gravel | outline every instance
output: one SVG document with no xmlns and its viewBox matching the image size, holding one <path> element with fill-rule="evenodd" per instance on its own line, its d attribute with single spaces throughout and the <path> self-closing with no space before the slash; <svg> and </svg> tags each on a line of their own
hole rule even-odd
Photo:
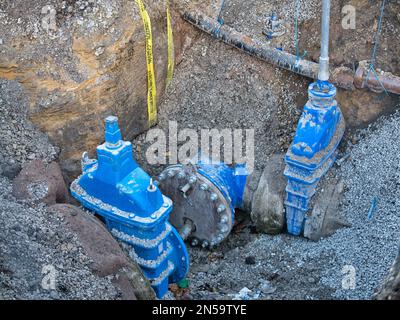
<svg viewBox="0 0 400 320">
<path fill-rule="evenodd" d="M 117 299 L 119 295 L 109 278 L 101 278 L 93 274 L 89 266 L 91 261 L 80 245 L 76 237 L 65 228 L 60 217 L 47 213 L 47 207 L 43 204 L 35 205 L 31 202 L 19 202 L 11 196 L 12 186 L 10 178 L 15 178 L 24 163 L 34 159 L 41 159 L 47 163 L 52 161 L 56 158 L 58 151 L 50 142 L 47 136 L 39 131 L 27 118 L 26 109 L 26 101 L 22 100 L 23 95 L 21 86 L 13 81 L 0 80 L 0 222 L 0 299 Z M 42 285 L 46 275 L 51 270 L 56 270 L 55 285 L 55 290 Z M 45 192 L 43 184 L 32 184 L 28 188 L 34 198 L 41 198 L 41 194 Z"/>
<path fill-rule="evenodd" d="M 381 284 L 398 252 L 400 233 L 400 188 L 399 147 L 400 133 L 400 112 L 389 118 L 380 120 L 377 125 L 356 133 L 363 137 L 358 144 L 346 148 L 349 156 L 340 167 L 335 166 L 330 174 L 336 174 L 344 180 L 346 190 L 341 208 L 341 212 L 351 227 L 338 230 L 333 236 L 316 242 L 284 234 L 275 236 L 253 234 L 250 227 L 231 235 L 227 242 L 217 251 L 223 253 L 223 257 L 215 260 L 215 254 L 192 248 L 191 255 L 193 267 L 190 276 L 193 291 L 196 298 L 228 298 L 246 287 L 256 293 L 261 293 L 260 299 L 370 299 Z M 379 201 L 372 219 L 367 218 L 373 197 Z M 355 276 L 355 288 L 347 280 L 353 271 Z M 249 256 L 256 257 L 256 263 L 250 266 L 247 262 Z M 267 295 L 265 281 L 275 290 Z M 209 271 L 201 268 L 203 264 L 209 264 Z"/>
<path fill-rule="evenodd" d="M 39 131 L 27 118 L 27 101 L 23 101 L 21 97 L 24 97 L 23 90 L 20 84 L 14 81 L 8 81 L 0 78 L 0 138 L 0 174 L 5 173 L 9 178 L 13 178 L 18 172 L 21 166 L 26 162 L 35 159 L 42 159 L 47 163 L 53 161 L 56 157 L 58 152 L 58 148 L 52 146 L 47 136 Z"/>
<path fill-rule="evenodd" d="M 276 40 L 282 43 L 285 50 L 295 52 L 294 31 L 294 22 L 296 11 L 296 1 L 283 1 L 279 0 L 271 1 L 264 1 L 250 0 L 248 1 L 225 1 L 225 5 L 221 16 L 225 23 L 243 34 L 250 35 L 254 38 L 261 41 L 265 41 L 265 36 L 261 33 L 265 27 L 267 17 L 274 13 L 281 19 L 286 27 L 286 31 L 285 35 Z M 299 6 L 298 19 L 299 23 L 308 20 L 317 18 L 321 12 L 320 1 L 316 0 L 298 0 Z"/>
<path fill-rule="evenodd" d="M 352 224 L 352 228 L 343 230 L 329 241 L 338 243 L 343 242 L 347 246 L 338 246 L 336 253 L 340 258 L 342 262 L 354 266 L 357 273 L 357 289 L 347 293 L 338 287 L 334 297 L 343 298 L 368 298 L 387 272 L 387 268 L 391 265 L 398 251 L 400 236 L 400 144 L 400 113 L 396 113 L 392 118 L 381 120 L 375 132 L 371 126 L 365 133 L 366 137 L 350 151 L 350 156 L 341 168 L 339 174 L 344 180 L 348 189 L 343 205 L 343 211 L 347 218 Z M 371 218 L 367 218 L 371 207 L 371 203 L 374 198 L 377 199 L 377 206 Z M 328 276 L 326 283 L 332 283 Z"/>
<path fill-rule="evenodd" d="M 211 252 L 190 247 L 191 270 L 188 276 L 192 297 L 202 299 L 231 299 L 243 295 L 249 298 L 266 299 L 367 299 L 371 297 L 390 267 L 398 249 L 400 214 L 399 162 L 400 118 L 399 114 L 381 120 L 376 127 L 359 132 L 361 138 L 357 145 L 348 145 L 341 148 L 349 156 L 339 167 L 335 166 L 332 172 L 344 180 L 346 187 L 342 210 L 351 227 L 339 230 L 335 235 L 316 243 L 286 234 L 272 236 L 257 234 L 246 216 L 238 216 L 239 225 L 223 244 Z M 21 101 L 22 89 L 16 82 L 0 80 L 0 219 L 0 298 L 11 299 L 113 299 L 118 296 L 109 279 L 94 276 L 89 269 L 90 262 L 74 236 L 63 228 L 60 217 L 47 214 L 46 206 L 17 202 L 11 195 L 11 179 L 15 176 L 25 162 L 37 158 L 50 162 L 57 157 L 58 149 L 26 119 L 27 101 Z M 256 141 L 256 167 L 261 168 L 270 155 L 286 151 L 291 141 L 302 106 L 306 100 L 308 80 L 267 65 L 199 33 L 198 40 L 183 58 L 164 103 L 159 108 L 159 128 L 167 130 L 169 120 L 177 121 L 181 128 L 217 128 L 254 129 Z M 223 16 L 225 23 L 242 32 L 263 40 L 262 31 L 266 17 L 273 8 L 287 21 L 293 20 L 294 2 L 271 1 L 267 2 L 251 1 L 227 1 Z M 151 173 L 159 173 L 160 167 L 147 165 L 145 160 L 146 134 L 141 134 L 133 143 L 140 164 Z M 56 282 L 59 290 L 44 290 L 41 285 L 43 266 L 53 265 L 58 273 Z M 14 26 L 14 33 L 25 32 L 28 37 L 36 38 L 34 23 L 41 20 L 35 19 L 23 23 L 3 19 Z M 315 18 L 318 1 L 300 1 L 302 10 L 300 21 Z M 97 6 L 89 4 L 76 18 L 90 14 L 96 22 L 99 15 L 112 12 L 116 2 L 112 1 L 104 10 L 93 10 Z M 355 289 L 343 290 L 342 283 L 347 275 L 343 271 L 353 267 L 356 275 Z M 293 27 L 289 26 L 288 32 L 282 39 L 285 49 L 293 51 Z M 81 2 L 58 8 L 67 19 Z M 378 204 L 371 220 L 367 217 L 374 197 Z M 39 195 L 42 191 L 40 185 L 34 185 L 31 192 Z M 47 2 L 40 0 L 38 9 Z M 1 42 L 12 41 L 2 36 Z M 108 27 L 92 25 L 93 28 Z"/>
<path fill-rule="evenodd" d="M 11 195 L 11 182 L 6 178 L 0 176 L 0 298 L 6 299 L 118 299 L 118 293 L 109 278 L 101 278 L 93 274 L 90 268 L 91 261 L 81 247 L 76 236 L 69 232 L 62 224 L 62 217 L 48 213 L 45 205 L 41 204 L 35 207 L 27 203 L 17 202 Z M 52 282 L 46 281 L 46 276 L 50 270 L 55 270 L 55 287 L 46 286 Z"/>
</svg>

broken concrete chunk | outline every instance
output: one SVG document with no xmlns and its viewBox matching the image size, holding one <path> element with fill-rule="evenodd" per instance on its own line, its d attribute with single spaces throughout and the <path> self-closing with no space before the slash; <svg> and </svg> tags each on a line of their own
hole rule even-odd
<svg viewBox="0 0 400 320">
<path fill-rule="evenodd" d="M 269 234 L 277 234 L 282 232 L 285 223 L 284 206 L 283 200 L 286 183 L 283 173 L 284 169 L 284 164 L 283 155 L 279 154 L 277 155 L 273 155 L 268 161 L 259 181 L 258 187 L 254 194 L 253 199 L 251 215 L 251 219 L 255 224 L 258 231 Z"/>
<path fill-rule="evenodd" d="M 37 202 L 42 202 L 51 205 L 57 203 L 63 203 L 68 202 L 69 198 L 68 190 L 59 167 L 57 163 L 53 162 L 47 165 L 41 160 L 34 160 L 24 166 L 18 176 L 14 179 L 13 186 L 13 196 L 20 200 L 25 200 Z"/>
<path fill-rule="evenodd" d="M 380 300 L 400 300 L 400 248 L 399 252 L 395 261 L 393 265 L 390 270 L 389 274 L 385 280 L 383 285 L 375 296 L 375 299 Z"/>
<path fill-rule="evenodd" d="M 0 173 L 4 176 L 10 179 L 14 179 L 17 176 L 21 169 L 21 166 L 17 163 L 4 163 L 3 165 L 2 163 L 2 168 L 0 169 Z"/>
<path fill-rule="evenodd" d="M 313 210 L 306 220 L 304 230 L 304 236 L 314 241 L 318 241 L 319 239 L 327 237 L 333 234 L 339 229 L 343 227 L 349 226 L 339 214 L 339 206 L 344 189 L 343 182 L 336 179 L 322 180 L 321 183 L 320 192 L 317 193 Z"/>
<path fill-rule="evenodd" d="M 140 299 L 154 299 L 155 295 L 148 281 L 144 276 L 138 265 L 127 257 L 117 242 L 107 230 L 103 224 L 93 215 L 85 212 L 75 206 L 67 204 L 55 204 L 49 208 L 49 212 L 59 214 L 64 218 L 64 222 L 68 228 L 77 236 L 85 251 L 92 260 L 91 268 L 93 272 L 101 277 L 106 277 L 111 276 L 115 287 L 119 289 L 123 299 L 129 300 Z"/>
</svg>

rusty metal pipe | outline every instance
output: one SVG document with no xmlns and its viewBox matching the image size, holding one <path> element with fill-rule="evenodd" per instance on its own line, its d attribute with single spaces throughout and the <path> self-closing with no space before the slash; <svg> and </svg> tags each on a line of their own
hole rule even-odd
<svg viewBox="0 0 400 320">
<path fill-rule="evenodd" d="M 398 77 L 386 72 L 382 72 L 381 74 L 377 74 L 377 77 L 372 71 L 368 73 L 368 69 L 362 66 L 360 66 L 357 70 L 354 76 L 354 84 L 356 88 L 361 89 L 367 88 L 374 92 L 380 93 L 384 91 L 390 92 L 396 94 L 400 95 L 400 77 Z"/>
<path fill-rule="evenodd" d="M 240 33 L 226 25 L 222 25 L 216 20 L 207 16 L 200 12 L 196 11 L 187 11 L 183 13 L 183 18 L 194 26 L 229 45 L 234 47 L 266 62 L 287 70 L 312 79 L 318 79 L 319 67 L 318 63 L 302 59 L 299 60 L 295 55 L 277 49 Z M 366 88 L 376 92 L 383 89 L 375 77 L 371 75 L 366 82 L 361 79 L 366 76 L 364 68 L 359 67 L 355 75 L 352 69 L 344 67 L 333 69 L 329 81 L 338 87 L 348 90 L 353 90 L 356 88 Z M 400 78 L 395 76 L 380 75 L 379 80 L 385 87 L 386 91 L 395 94 L 400 94 Z"/>
<path fill-rule="evenodd" d="M 240 33 L 228 26 L 224 25 L 221 26 L 219 22 L 214 19 L 204 15 L 196 10 L 192 12 L 186 12 L 183 14 L 183 18 L 190 23 L 207 33 L 229 45 L 235 47 L 267 62 L 278 66 L 282 68 L 299 74 L 307 77 L 316 79 L 318 74 L 318 64 L 316 63 L 305 60 L 298 60 L 296 56 L 267 45 Z"/>
</svg>

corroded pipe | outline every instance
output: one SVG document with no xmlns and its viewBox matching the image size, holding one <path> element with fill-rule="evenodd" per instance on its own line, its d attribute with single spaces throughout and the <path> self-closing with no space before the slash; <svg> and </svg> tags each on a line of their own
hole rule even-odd
<svg viewBox="0 0 400 320">
<path fill-rule="evenodd" d="M 183 18 L 196 27 L 229 45 L 234 47 L 262 60 L 279 67 L 312 79 L 318 79 L 319 67 L 318 63 L 302 59 L 298 59 L 295 55 L 277 49 L 269 45 L 251 38 L 238 32 L 232 28 L 226 25 L 222 25 L 216 20 L 207 16 L 197 10 L 183 13 Z M 355 75 L 352 69 L 344 67 L 340 67 L 335 69 L 331 72 L 329 81 L 338 87 L 348 90 L 353 90 L 356 88 L 367 88 L 372 91 L 379 92 L 383 91 L 382 86 L 373 75 L 368 76 L 368 81 L 362 80 L 366 75 L 364 68 L 359 67 Z M 400 94 L 400 78 L 392 75 L 389 76 L 384 74 L 379 76 L 379 80 L 384 86 L 387 92 L 396 94 Z"/>
<path fill-rule="evenodd" d="M 300 60 L 294 55 L 264 44 L 238 32 L 229 26 L 222 25 L 217 21 L 197 11 L 192 12 L 186 12 L 183 14 L 183 18 L 190 23 L 216 38 L 221 40 L 227 44 L 233 46 L 267 62 L 278 66 L 282 68 L 310 78 L 317 78 L 318 72 L 318 64 L 316 63 L 305 60 Z"/>
<path fill-rule="evenodd" d="M 378 92 L 379 93 L 385 91 L 390 92 L 396 94 L 400 94 L 400 77 L 395 76 L 391 74 L 384 72 L 380 74 L 375 74 L 373 71 L 369 72 L 364 66 L 360 66 L 357 70 L 354 76 L 354 84 L 356 88 L 361 89 L 367 88 L 374 92 Z"/>
</svg>

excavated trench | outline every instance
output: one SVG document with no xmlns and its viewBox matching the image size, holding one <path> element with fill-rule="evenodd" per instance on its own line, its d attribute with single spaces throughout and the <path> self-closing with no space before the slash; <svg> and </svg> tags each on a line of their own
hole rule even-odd
<svg viewBox="0 0 400 320">
<path fill-rule="evenodd" d="M 340 201 L 338 212 L 346 221 L 347 228 L 338 231 L 334 236 L 315 243 L 285 235 L 269 236 L 258 233 L 248 214 L 237 212 L 237 221 L 232 233 L 224 243 L 211 251 L 190 247 L 191 268 L 188 278 L 191 284 L 188 289 L 172 287 L 175 297 L 185 299 L 189 298 L 208 299 L 318 299 L 368 299 L 372 296 L 397 252 L 398 231 L 394 231 L 399 222 L 399 216 L 395 212 L 397 206 L 379 192 L 382 200 L 381 214 L 387 209 L 391 214 L 378 223 L 383 228 L 381 235 L 391 244 L 386 244 L 390 254 L 383 256 L 378 253 L 381 242 L 372 249 L 376 256 L 372 258 L 365 252 L 378 227 L 367 225 L 362 212 L 368 212 L 372 186 L 367 186 L 368 193 L 362 199 L 353 197 L 354 204 L 347 203 L 361 188 L 352 186 L 347 174 L 357 176 L 363 173 L 352 169 L 353 164 L 345 160 L 351 152 L 357 155 L 365 146 L 364 139 L 383 139 L 378 137 L 388 133 L 382 128 L 375 138 L 367 138 L 375 134 L 369 129 L 363 131 L 358 128 L 366 128 L 380 116 L 397 111 L 399 100 L 396 95 L 372 94 L 365 91 L 351 91 L 339 90 L 338 101 L 344 111 L 347 123 L 347 132 L 341 145 L 339 158 L 343 157 L 342 165 L 336 165 L 322 183 L 320 191 L 338 177 L 345 180 L 346 195 Z M 199 38 L 183 58 L 177 69 L 174 81 L 160 109 L 158 128 L 168 131 L 169 121 L 177 121 L 180 129 L 189 128 L 197 130 L 204 128 L 255 128 L 255 154 L 256 168 L 262 169 L 272 155 L 286 152 L 292 138 L 301 109 L 307 99 L 306 92 L 308 80 L 283 70 L 277 69 L 217 41 L 200 32 Z M 359 273 L 357 279 L 359 286 L 354 290 L 345 290 L 341 286 L 343 268 L 353 264 Z M 148 171 L 154 174 L 161 172 L 164 166 L 146 166 L 144 155 L 147 145 L 144 133 L 134 140 L 137 155 Z M 231 1 L 224 18 L 226 24 L 228 20 L 240 30 L 250 31 L 231 18 L 241 10 L 248 13 L 249 7 Z M 360 166 L 366 165 L 375 158 L 371 154 L 363 164 L 360 158 Z M 392 226 L 392 232 L 384 227 L 385 222 Z M 246 14 L 240 13 L 241 21 L 246 20 Z M 357 234 L 361 232 L 366 233 L 357 241 Z M 268 12 L 268 4 L 265 4 L 262 12 Z M 359 101 L 367 101 L 364 110 Z M 252 33 L 262 28 L 251 28 Z M 315 41 L 314 37 L 308 37 L 309 42 Z M 379 111 L 372 110 L 379 104 Z M 391 142 L 397 139 L 392 135 Z M 395 162 L 393 153 L 391 159 Z"/>
<path fill-rule="evenodd" d="M 400 101 L 397 95 L 356 90 L 352 91 L 339 90 L 337 99 L 346 118 L 347 130 L 338 157 L 344 159 L 323 181 L 320 191 L 338 178 L 344 181 L 345 189 L 338 211 L 348 225 L 331 237 L 315 242 L 283 234 L 272 236 L 259 233 L 247 213 L 237 212 L 236 223 L 230 236 L 219 246 L 210 251 L 188 246 L 191 260 L 188 289 L 172 286 L 169 298 L 186 299 L 370 299 L 381 283 L 397 253 L 400 204 L 389 197 L 386 188 L 398 193 L 393 165 L 396 161 L 395 151 L 389 148 L 398 141 L 398 109 Z M 284 154 L 291 143 L 302 108 L 307 100 L 308 79 L 275 67 L 228 46 L 191 26 L 180 18 L 186 4 L 182 1 L 174 15 L 175 23 L 177 66 L 172 84 L 164 94 L 166 37 L 157 38 L 155 53 L 158 58 L 156 66 L 159 91 L 158 122 L 155 128 L 168 133 L 171 121 L 177 122 L 179 129 L 193 129 L 198 132 L 202 129 L 255 129 L 255 169 L 262 170 L 272 156 Z M 48 62 L 51 72 L 45 75 L 35 71 L 37 60 L 28 70 L 10 65 L 7 59 L 17 51 L 7 48 L 9 56 L 0 61 L 0 78 L 22 82 L 28 102 L 29 117 L 60 149 L 59 161 L 65 177 L 69 181 L 78 175 L 80 154 L 86 150 L 93 154 L 95 145 L 100 143 L 103 117 L 112 111 L 122 119 L 122 131 L 133 143 L 135 158 L 143 169 L 155 176 L 167 165 L 150 165 L 146 158 L 146 152 L 151 143 L 146 140 L 147 130 L 145 118 L 146 84 L 142 30 L 137 13 L 127 1 L 123 5 L 113 4 L 111 11 L 122 12 L 127 8 L 133 11 L 136 18 L 134 26 L 129 23 L 128 15 L 116 20 L 126 32 L 99 38 L 103 31 L 100 25 L 93 36 L 95 46 L 75 35 L 71 39 L 71 47 L 76 55 L 64 60 L 78 68 L 84 66 L 85 74 L 76 74 L 75 83 L 66 82 L 53 72 L 60 67 L 57 61 Z M 225 24 L 260 41 L 266 41 L 261 32 L 265 17 L 273 9 L 287 20 L 288 32 L 280 40 L 288 52 L 294 52 L 293 38 L 293 1 L 248 1 L 227 1 L 223 14 Z M 333 65 L 350 67 L 356 62 L 368 59 L 372 47 L 371 28 L 366 22 L 376 18 L 378 7 L 371 6 L 362 17 L 361 27 L 352 33 L 335 30 L 333 40 Z M 387 19 L 383 29 L 379 67 L 399 75 L 399 64 L 396 58 L 400 41 L 398 37 L 399 23 L 396 13 L 399 9 L 397 3 L 389 1 Z M 315 63 L 319 45 L 319 9 L 314 1 L 303 1 L 308 3 L 300 18 L 300 46 Z M 357 286 L 353 291 L 342 288 L 342 268 L 351 265 L 357 270 Z M 219 7 L 219 0 L 190 5 L 212 16 Z M 155 6 L 155 33 L 165 34 L 163 10 Z M 365 220 L 373 196 L 380 199 L 375 221 Z M 359 0 L 350 2 L 363 9 L 370 2 Z M 375 170 L 375 180 L 365 178 L 366 170 Z M 365 34 L 362 46 L 352 40 Z M 132 81 L 133 64 L 140 69 Z M 338 17 L 339 4 L 335 3 L 333 17 Z M 101 55 L 92 54 L 100 47 L 104 49 Z M 74 71 L 68 65 L 64 68 L 72 75 Z M 21 156 L 21 164 L 28 159 Z M 39 92 L 41 97 L 32 99 Z"/>
</svg>

